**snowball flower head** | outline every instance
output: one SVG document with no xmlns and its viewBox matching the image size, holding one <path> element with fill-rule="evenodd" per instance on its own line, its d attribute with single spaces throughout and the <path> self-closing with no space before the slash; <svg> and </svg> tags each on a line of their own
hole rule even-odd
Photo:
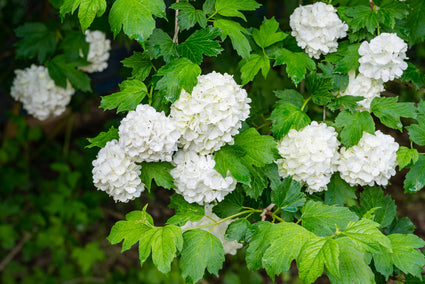
<svg viewBox="0 0 425 284">
<path fill-rule="evenodd" d="M 346 89 L 335 94 L 337 97 L 346 96 L 362 96 L 366 98 L 361 101 L 357 102 L 358 107 L 357 108 L 358 111 L 370 111 L 370 105 L 372 101 L 375 97 L 379 97 L 381 92 L 385 91 L 382 81 L 369 78 L 361 74 L 355 75 L 355 71 L 354 69 L 348 72 L 349 78 L 349 83 Z"/>
<path fill-rule="evenodd" d="M 108 65 L 107 62 L 109 58 L 109 53 L 111 48 L 111 44 L 109 39 L 107 39 L 104 33 L 100 31 L 94 31 L 86 30 L 85 34 L 86 36 L 85 40 L 89 43 L 89 50 L 87 60 L 91 64 L 84 66 L 77 67 L 81 70 L 88 73 L 100 72 L 106 69 Z"/>
<path fill-rule="evenodd" d="M 44 120 L 51 116 L 58 116 L 64 112 L 71 99 L 71 97 L 75 92 L 70 83 L 67 80 L 67 87 L 63 88 L 55 85 L 55 83 L 51 78 L 46 67 L 42 66 L 31 65 L 31 67 L 21 70 L 15 70 L 16 77 L 15 77 L 11 91 L 11 96 L 16 100 L 22 102 L 23 106 L 29 114 L 40 120 Z"/>
<path fill-rule="evenodd" d="M 139 104 L 135 111 L 130 111 L 122 121 L 119 127 L 119 142 L 129 157 L 138 162 L 144 162 L 171 161 L 173 152 L 177 150 L 177 142 L 180 136 L 175 123 L 169 118 L 165 116 L 164 112 L 158 113 L 153 107 L 143 104 Z"/>
<path fill-rule="evenodd" d="M 191 203 L 195 202 L 202 205 L 216 200 L 219 202 L 223 200 L 225 196 L 235 189 L 237 182 L 229 173 L 224 177 L 214 169 L 215 161 L 211 155 L 203 155 L 190 151 L 178 151 L 174 157 L 173 162 L 176 166 L 170 172 L 174 179 L 174 183 L 176 187 L 175 191 L 183 196 L 185 200 Z"/>
<path fill-rule="evenodd" d="M 278 168 L 280 177 L 292 176 L 297 181 L 307 186 L 307 190 L 310 194 L 326 190 L 331 177 L 336 170 L 339 156 L 338 152 L 338 148 L 340 144 L 337 138 L 337 134 L 333 127 L 328 126 L 324 123 L 318 123 L 314 120 L 311 124 L 300 130 L 291 129 L 287 135 L 278 143 L 277 148 L 282 158 L 276 161 Z"/>
<path fill-rule="evenodd" d="M 142 191 L 144 191 L 144 185 L 139 177 L 141 173 L 141 166 L 136 164 L 128 157 L 120 146 L 117 140 L 113 140 L 108 142 L 99 152 L 96 159 L 92 163 L 94 167 L 92 172 L 93 174 L 93 182 L 97 189 L 104 191 L 116 201 L 127 202 L 140 196 Z"/>
<path fill-rule="evenodd" d="M 186 150 L 194 151 L 206 154 L 212 153 L 227 143 L 233 144 L 233 135 L 237 134 L 242 122 L 249 116 L 250 103 L 251 101 L 244 89 L 236 83 L 231 75 L 213 72 L 206 75 L 202 75 L 198 76 L 198 83 L 190 94 L 182 90 L 180 97 L 171 107 L 170 115 L 177 123 L 178 128 L 182 133 L 182 137 L 180 141 L 180 146 Z"/>
<path fill-rule="evenodd" d="M 296 39 L 298 46 L 304 49 L 309 56 L 318 59 L 322 53 L 325 55 L 337 51 L 338 44 L 337 40 L 346 36 L 346 32 L 348 29 L 348 25 L 342 22 L 338 16 L 335 8 L 331 5 L 320 2 L 309 5 L 301 6 L 295 9 L 293 13 L 290 17 L 290 26 L 292 29 L 292 34 Z"/>
<path fill-rule="evenodd" d="M 375 134 L 375 135 L 365 132 L 357 145 L 347 149 L 342 146 L 338 170 L 342 178 L 352 186 L 359 185 L 364 186 L 368 185 L 373 186 L 375 182 L 376 184 L 384 186 L 388 184 L 388 180 L 396 173 L 395 168 L 397 164 L 397 151 L 399 147 L 392 136 L 383 134 L 379 129 Z"/>
<path fill-rule="evenodd" d="M 226 231 L 232 220 L 228 220 L 223 222 L 211 229 L 213 225 L 209 227 L 202 228 L 202 230 L 208 231 L 212 234 L 216 236 L 221 242 L 223 246 L 225 254 L 235 255 L 238 249 L 242 247 L 243 245 L 234 240 L 232 241 L 226 240 L 224 237 Z M 213 224 L 213 220 L 218 221 L 222 220 L 217 215 L 212 212 L 212 205 L 205 205 L 205 216 L 199 221 L 195 222 L 189 221 L 180 228 L 187 229 L 195 227 L 209 224 Z"/>
<path fill-rule="evenodd" d="M 358 52 L 361 56 L 359 60 L 360 65 L 359 70 L 364 76 L 375 79 L 380 79 L 384 82 L 402 77 L 403 71 L 407 68 L 407 64 L 404 60 L 406 59 L 407 44 L 394 33 L 383 33 L 373 39 L 369 43 L 365 40 L 360 46 Z"/>
</svg>

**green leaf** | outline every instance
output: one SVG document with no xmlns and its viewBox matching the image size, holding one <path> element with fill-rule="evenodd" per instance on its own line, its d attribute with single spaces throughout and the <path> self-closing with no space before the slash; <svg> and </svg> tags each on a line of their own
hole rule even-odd
<svg viewBox="0 0 425 284">
<path fill-rule="evenodd" d="M 345 15 L 349 17 L 347 18 L 349 27 L 355 32 L 359 31 L 360 29 L 365 27 L 369 33 L 374 34 L 376 29 L 379 25 L 380 19 L 378 13 L 376 13 L 368 6 L 357 6 L 355 7 L 351 7 L 346 10 Z"/>
<path fill-rule="evenodd" d="M 119 140 L 118 129 L 113 126 L 106 132 L 100 132 L 96 137 L 92 138 L 87 138 L 87 139 L 90 144 L 86 146 L 86 148 L 90 148 L 95 147 L 103 148 L 106 144 L 108 142 L 115 139 Z"/>
<path fill-rule="evenodd" d="M 419 158 L 419 154 L 417 150 L 416 149 L 412 149 L 402 146 L 401 146 L 397 152 L 397 159 L 398 165 L 400 170 L 411 164 L 415 164 Z"/>
<path fill-rule="evenodd" d="M 285 103 L 289 103 L 299 108 L 301 108 L 304 102 L 304 99 L 302 95 L 297 91 L 293 89 L 287 89 L 285 90 L 278 90 L 274 91 L 274 93 L 279 100 L 277 101 L 276 105 L 284 104 Z"/>
<path fill-rule="evenodd" d="M 355 96 L 345 95 L 347 96 L 342 96 L 338 98 L 335 98 L 331 103 L 327 105 L 328 108 L 333 111 L 337 110 L 341 108 L 347 109 L 352 113 L 354 113 L 358 107 L 357 102 L 361 101 L 365 98 L 361 96 Z"/>
<path fill-rule="evenodd" d="M 279 184 L 276 187 L 272 186 L 271 197 L 271 202 L 275 204 L 276 208 L 280 208 L 282 210 L 290 212 L 297 212 L 298 208 L 304 205 L 306 201 L 305 194 L 300 191 L 302 187 L 298 182 L 294 180 L 290 177 L 287 177 Z"/>
<path fill-rule="evenodd" d="M 340 272 L 338 278 L 327 272 L 327 274 L 331 281 L 331 283 L 341 284 L 345 283 L 364 284 L 371 284 L 375 283 L 374 275 L 369 265 L 368 256 L 361 250 L 348 238 L 343 237 L 335 239 L 335 241 L 339 248 L 339 262 Z"/>
<path fill-rule="evenodd" d="M 289 270 L 291 266 L 291 262 L 299 257 L 304 245 L 309 241 L 312 236 L 311 233 L 302 227 L 294 223 L 284 222 L 285 223 L 274 224 L 271 230 L 268 231 L 268 238 L 272 239 L 271 244 L 264 252 L 262 259 L 262 264 L 268 275 L 272 278 L 276 275 Z"/>
<path fill-rule="evenodd" d="M 293 52 L 283 48 L 280 48 L 273 51 L 271 55 L 275 57 L 275 62 L 273 66 L 283 65 L 286 64 L 286 71 L 289 76 L 295 85 L 297 86 L 305 77 L 307 70 L 311 71 L 316 70 L 316 66 L 314 60 L 311 59 L 306 53 L 302 52 Z"/>
<path fill-rule="evenodd" d="M 425 241 L 418 237 L 412 234 L 393 234 L 388 236 L 391 243 L 393 249 L 392 260 L 395 266 L 405 273 L 410 274 L 418 278 L 421 278 L 421 274 L 425 265 L 425 257 L 420 251 L 415 249 L 422 248 L 425 246 Z"/>
<path fill-rule="evenodd" d="M 318 74 L 314 72 L 308 75 L 305 82 L 307 90 L 312 94 L 312 100 L 315 104 L 322 105 L 326 105 L 335 97 L 331 92 L 334 83 L 333 78 L 325 76 L 322 74 Z"/>
<path fill-rule="evenodd" d="M 149 75 L 153 66 L 153 65 L 147 53 L 137 52 L 133 52 L 133 54 L 129 57 L 121 61 L 124 67 L 131 68 L 132 70 L 131 75 L 131 79 L 135 79 L 140 81 L 144 81 Z"/>
<path fill-rule="evenodd" d="M 91 242 L 84 246 L 83 248 L 77 247 L 73 250 L 71 254 L 71 258 L 75 260 L 76 262 L 80 267 L 83 273 L 84 274 L 88 273 L 92 268 L 94 264 L 105 259 L 105 254 L 103 251 L 99 246 L 99 242 Z"/>
<path fill-rule="evenodd" d="M 413 233 L 415 229 L 415 225 L 411 222 L 409 218 L 405 217 L 404 217 L 400 219 L 395 218 L 393 221 L 393 222 L 390 227 L 386 230 L 386 235 L 395 234 L 397 233 L 402 234 L 411 234 Z"/>
<path fill-rule="evenodd" d="M 375 97 L 371 103 L 370 109 L 380 120 L 383 124 L 391 128 L 397 129 L 401 131 L 403 126 L 400 120 L 400 117 L 416 118 L 416 109 L 413 103 L 404 102 L 402 103 L 397 103 L 399 97 Z"/>
<path fill-rule="evenodd" d="M 350 222 L 359 220 L 356 214 L 352 212 L 346 207 L 332 206 L 326 205 L 320 202 L 317 202 L 309 200 L 306 204 L 301 210 L 302 214 L 301 218 L 303 227 L 319 236 L 329 236 L 334 234 L 337 226 L 340 230 L 344 230 L 348 223 Z"/>
<path fill-rule="evenodd" d="M 167 224 L 171 224 L 181 226 L 185 224 L 189 221 L 196 222 L 200 220 L 205 216 L 204 207 L 195 203 L 188 203 L 181 195 L 174 193 L 170 198 L 170 202 L 169 207 L 175 210 L 175 215 L 168 219 Z"/>
<path fill-rule="evenodd" d="M 222 31 L 221 37 L 223 42 L 228 35 L 231 40 L 233 47 L 241 57 L 246 59 L 250 57 L 251 47 L 247 38 L 243 33 L 247 33 L 247 31 L 237 22 L 225 19 L 218 19 L 214 21 L 214 27 L 218 28 Z"/>
<path fill-rule="evenodd" d="M 153 16 L 160 17 L 165 17 L 165 4 L 163 0 L 116 0 L 112 5 L 109 15 L 109 22 L 115 37 L 121 30 L 131 39 L 134 39 L 140 42 L 146 41 L 153 31 L 155 27 L 155 21 Z"/>
<path fill-rule="evenodd" d="M 263 254 L 270 245 L 272 237 L 279 237 L 279 235 L 274 234 L 270 234 L 271 229 L 276 225 L 269 222 L 262 221 L 252 224 L 253 230 L 254 230 L 246 253 L 246 259 L 247 267 L 251 270 L 257 270 L 261 268 L 263 264 L 262 263 Z M 285 223 L 279 223 L 282 224 L 287 224 Z"/>
<path fill-rule="evenodd" d="M 215 168 L 219 173 L 225 177 L 229 171 L 236 180 L 245 184 L 250 185 L 252 179 L 250 171 L 252 165 L 256 167 L 262 167 L 274 161 L 277 154 L 276 143 L 272 137 L 261 135 L 253 128 L 250 128 L 235 136 L 235 140 L 234 145 L 227 145 L 223 147 L 215 153 L 215 161 L 216 163 Z"/>
<path fill-rule="evenodd" d="M 162 55 L 164 60 L 167 64 L 174 60 L 178 58 L 179 56 L 177 49 L 177 44 L 173 42 L 170 36 L 161 29 L 155 29 L 146 44 L 146 48 L 145 53 L 152 59 L 157 58 Z"/>
<path fill-rule="evenodd" d="M 268 120 L 274 120 L 271 128 L 273 135 L 276 139 L 282 139 L 289 131 L 291 129 L 299 130 L 310 124 L 311 120 L 308 115 L 299 108 L 289 103 L 283 103 L 274 109 L 271 114 Z"/>
<path fill-rule="evenodd" d="M 91 25 L 94 20 L 96 16 L 101 17 L 104 13 L 106 9 L 107 5 L 106 0 L 64 0 L 64 1 L 60 9 L 61 18 L 68 13 L 74 13 L 77 8 L 79 8 L 78 15 L 82 30 L 84 31 Z"/>
<path fill-rule="evenodd" d="M 358 247 L 367 252 L 374 254 L 381 254 L 381 246 L 387 249 L 387 251 L 392 252 L 390 240 L 377 228 L 381 225 L 369 219 L 364 218 L 354 222 L 350 222 L 347 226 L 343 234 L 350 238 Z"/>
<path fill-rule="evenodd" d="M 56 46 L 56 40 L 55 31 L 51 30 L 45 25 L 41 23 L 26 23 L 15 29 L 15 33 L 18 38 L 22 38 L 15 44 L 17 48 L 16 53 L 17 58 L 29 59 L 37 56 L 38 61 L 41 63 L 45 63 L 48 58 L 55 52 Z"/>
<path fill-rule="evenodd" d="M 189 94 L 197 83 L 197 76 L 201 74 L 201 70 L 199 66 L 186 58 L 180 58 L 160 68 L 154 76 L 163 76 L 156 84 L 156 89 L 160 90 L 163 93 L 164 97 L 167 101 L 174 102 L 180 95 L 182 89 L 185 89 Z"/>
<path fill-rule="evenodd" d="M 351 186 L 341 178 L 339 174 L 335 173 L 331 178 L 330 182 L 327 186 L 328 190 L 325 193 L 325 204 L 330 205 L 336 205 L 343 206 L 348 203 L 349 200 L 357 199 L 355 192 L 356 188 Z"/>
<path fill-rule="evenodd" d="M 408 61 L 408 66 L 406 70 L 404 70 L 400 80 L 404 82 L 410 82 L 414 85 L 417 90 L 421 88 L 425 83 L 425 76 L 418 67 L 417 67 L 413 64 L 409 62 Z"/>
<path fill-rule="evenodd" d="M 284 33 L 280 31 L 279 27 L 279 23 L 276 21 L 274 17 L 270 18 L 272 19 L 268 19 L 264 18 L 264 20 L 260 27 L 260 29 L 254 29 L 253 32 L 253 36 L 254 40 L 260 48 L 265 48 L 283 40 L 288 36 Z"/>
<path fill-rule="evenodd" d="M 240 187 L 237 187 L 233 192 L 225 196 L 224 200 L 220 202 L 216 205 L 213 208 L 213 212 L 219 216 L 221 218 L 225 218 L 238 213 L 242 211 L 244 206 L 245 196 L 242 191 Z"/>
<path fill-rule="evenodd" d="M 85 35 L 79 31 L 72 31 L 65 34 L 64 39 L 60 42 L 59 48 L 64 51 L 67 61 L 71 61 L 83 58 L 87 58 L 89 50 L 89 43 L 85 39 Z"/>
<path fill-rule="evenodd" d="M 270 63 L 268 58 L 264 56 L 256 54 L 251 54 L 248 60 L 242 65 L 241 69 L 241 73 L 242 85 L 244 85 L 253 80 L 255 76 L 260 70 L 261 68 L 263 77 L 266 79 L 269 71 L 270 69 Z"/>
<path fill-rule="evenodd" d="M 228 227 L 226 231 L 225 238 L 228 240 L 235 240 L 238 242 L 244 241 L 246 237 L 247 233 L 250 228 L 251 224 L 248 220 L 243 218 L 232 222 Z"/>
<path fill-rule="evenodd" d="M 66 88 L 68 80 L 76 90 L 80 90 L 86 92 L 90 92 L 91 90 L 89 77 L 81 71 L 75 68 L 82 65 L 79 61 L 68 62 L 65 55 L 58 55 L 49 62 L 47 66 L 50 77 L 54 80 L 56 85 Z"/>
<path fill-rule="evenodd" d="M 335 72 L 346 73 L 353 69 L 357 69 L 359 65 L 358 60 L 360 57 L 358 50 L 360 43 L 355 44 L 351 44 L 347 41 L 339 43 L 337 52 L 326 55 L 325 60 L 334 64 L 335 64 Z"/>
<path fill-rule="evenodd" d="M 142 82 L 138 80 L 126 80 L 119 85 L 121 91 L 107 96 L 103 96 L 101 102 L 100 107 L 105 110 L 109 110 L 117 108 L 117 113 L 125 111 L 135 110 L 137 106 L 143 99 L 147 94 L 147 90 L 146 85 Z"/>
<path fill-rule="evenodd" d="M 425 185 L 425 156 L 421 154 L 420 153 L 418 161 L 413 165 L 413 166 L 407 174 L 404 183 L 404 189 L 410 192 L 416 192 L 422 189 Z"/>
<path fill-rule="evenodd" d="M 299 265 L 298 266 L 300 279 L 306 283 L 312 283 L 319 277 L 323 274 L 325 264 L 327 271 L 331 273 L 337 277 L 339 277 L 339 247 L 335 241 L 335 240 L 326 238 L 312 237 L 306 244 L 304 248 L 301 253 Z"/>
<path fill-rule="evenodd" d="M 215 9 L 217 13 L 223 16 L 230 17 L 239 17 L 245 20 L 246 22 L 246 20 L 245 16 L 239 11 L 251 11 L 255 10 L 261 6 L 261 4 L 259 4 L 254 0 L 216 0 L 215 5 Z"/>
<path fill-rule="evenodd" d="M 214 274 L 218 276 L 218 272 L 221 268 L 225 259 L 224 254 L 224 250 L 221 242 L 217 237 L 206 231 L 197 229 L 188 231 L 183 234 L 184 244 L 179 264 L 183 278 L 188 282 L 193 283 L 198 281 L 203 277 L 205 269 L 207 269 L 209 273 Z"/>
<path fill-rule="evenodd" d="M 376 271 L 377 271 L 384 276 L 387 281 L 388 277 L 393 273 L 394 269 L 394 265 L 391 258 L 391 253 L 383 247 L 379 247 L 381 248 L 381 250 L 380 254 L 374 254 L 373 257 L 374 264 Z"/>
<path fill-rule="evenodd" d="M 409 16 L 407 19 L 407 26 L 409 27 L 410 35 L 410 45 L 413 45 L 422 41 L 425 39 L 425 19 L 423 16 L 423 12 L 425 9 L 425 2 L 421 0 L 409 0 Z"/>
<path fill-rule="evenodd" d="M 142 166 L 141 173 L 141 180 L 145 185 L 149 192 L 151 189 L 152 180 L 154 179 L 157 186 L 164 187 L 162 188 L 170 189 L 175 187 L 173 178 L 169 172 L 170 169 L 175 168 L 172 164 L 168 162 L 142 162 L 141 165 Z"/>
<path fill-rule="evenodd" d="M 220 34 L 219 30 L 211 26 L 207 27 L 209 28 L 198 30 L 191 35 L 182 43 L 178 47 L 178 51 L 180 55 L 189 58 L 193 62 L 197 64 L 201 64 L 203 60 L 203 55 L 210 56 L 216 56 L 221 53 L 222 49 L 218 41 L 212 40 Z"/>
<path fill-rule="evenodd" d="M 420 101 L 418 105 L 418 108 L 419 114 L 417 118 L 418 122 L 418 124 L 412 124 L 406 127 L 408 131 L 409 137 L 414 143 L 421 146 L 425 146 L 425 115 L 424 111 L 425 107 L 425 103 L 424 101 Z"/>
<path fill-rule="evenodd" d="M 174 3 L 169 7 L 176 10 L 179 10 L 178 17 L 178 24 L 181 29 L 184 30 L 190 29 L 192 27 L 197 23 L 204 29 L 207 25 L 207 20 L 206 16 L 203 11 L 195 9 L 190 3 L 185 2 L 182 2 L 178 3 Z"/>
<path fill-rule="evenodd" d="M 343 128 L 340 134 L 340 140 L 345 147 L 349 148 L 355 145 L 357 145 L 363 135 L 363 132 L 367 132 L 374 135 L 375 129 L 375 125 L 372 117 L 369 113 L 365 111 L 361 112 L 356 112 L 352 114 L 347 110 L 339 113 L 335 120 L 335 126 L 338 127 L 343 127 Z"/>
<path fill-rule="evenodd" d="M 379 187 L 369 187 L 364 190 L 360 195 L 361 214 L 364 214 L 373 208 L 377 208 L 374 212 L 374 221 L 382 225 L 380 227 L 386 227 L 390 225 L 396 216 L 396 206 L 394 202 L 389 195 L 384 195 L 383 190 Z"/>
</svg>

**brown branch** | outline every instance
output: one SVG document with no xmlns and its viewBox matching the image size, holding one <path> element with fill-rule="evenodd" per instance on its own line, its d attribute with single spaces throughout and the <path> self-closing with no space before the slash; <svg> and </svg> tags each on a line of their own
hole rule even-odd
<svg viewBox="0 0 425 284">
<path fill-rule="evenodd" d="M 173 42 L 176 44 L 178 44 L 178 37 L 179 29 L 180 29 L 178 25 L 178 17 L 179 11 L 177 8 L 175 11 L 175 29 L 173 38 Z M 179 0 L 176 0 L 176 3 L 179 3 Z"/>
</svg>

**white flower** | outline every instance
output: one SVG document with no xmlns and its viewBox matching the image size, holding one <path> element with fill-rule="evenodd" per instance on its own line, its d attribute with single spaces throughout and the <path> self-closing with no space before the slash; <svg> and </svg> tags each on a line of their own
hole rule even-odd
<svg viewBox="0 0 425 284">
<path fill-rule="evenodd" d="M 247 96 L 247 92 L 236 83 L 231 75 L 213 72 L 206 75 L 202 75 L 198 76 L 198 83 L 190 94 L 183 90 L 179 98 L 171 107 L 170 117 L 177 122 L 177 126 L 182 133 L 182 137 L 180 141 L 180 146 L 187 150 L 208 154 L 214 152 L 227 143 L 233 144 L 233 135 L 237 134 L 242 122 L 249 116 L 250 103 L 251 101 Z"/>
<path fill-rule="evenodd" d="M 93 181 L 98 190 L 104 191 L 116 201 L 127 202 L 140 196 L 142 191 L 144 191 L 144 185 L 139 177 L 141 173 L 141 166 L 134 163 L 125 153 L 119 145 L 117 140 L 113 140 L 108 142 L 99 152 L 96 159 L 92 163 L 94 167 L 92 172 L 93 174 Z"/>
<path fill-rule="evenodd" d="M 379 129 L 374 135 L 365 132 L 357 145 L 347 149 L 342 146 L 338 170 L 342 178 L 352 186 L 359 185 L 364 186 L 368 185 L 373 186 L 375 182 L 379 185 L 387 185 L 390 177 L 396 174 L 395 168 L 397 164 L 396 159 L 397 155 L 396 153 L 399 147 L 392 136 L 383 134 Z"/>
<path fill-rule="evenodd" d="M 277 148 L 280 154 L 283 158 L 276 161 L 279 171 L 280 177 L 292 176 L 294 179 L 307 186 L 307 191 L 310 193 L 323 191 L 327 189 L 326 185 L 330 182 L 331 175 L 336 171 L 339 156 L 338 152 L 338 148 L 340 144 L 337 138 L 337 134 L 333 128 L 328 126 L 324 123 L 318 124 L 315 120 L 311 124 L 299 131 L 292 129 L 289 132 L 278 144 Z"/>
<path fill-rule="evenodd" d="M 370 43 L 364 41 L 359 48 L 358 53 L 362 56 L 359 60 L 360 66 L 358 71 L 367 77 L 375 79 L 380 79 L 384 82 L 402 77 L 403 71 L 407 68 L 407 64 L 404 60 L 406 59 L 407 44 L 394 33 L 383 33 L 370 41 Z"/>
<path fill-rule="evenodd" d="M 46 67 L 42 66 L 31 65 L 31 67 L 21 70 L 15 70 L 16 77 L 15 77 L 11 91 L 11 96 L 16 100 L 22 102 L 23 106 L 31 116 L 32 115 L 40 120 L 44 120 L 51 116 L 58 116 L 64 112 L 71 99 L 71 97 L 75 92 L 68 80 L 66 89 L 55 85 L 55 82 L 50 77 Z"/>
<path fill-rule="evenodd" d="M 225 196 L 234 190 L 236 186 L 236 180 L 228 173 L 225 179 L 224 177 L 214 169 L 215 161 L 211 155 L 201 155 L 191 151 L 178 151 L 174 157 L 173 161 L 176 167 L 169 172 L 174 177 L 174 183 L 176 187 L 175 191 L 183 196 L 185 200 L 191 203 L 195 202 L 199 204 L 209 203 L 216 200 L 219 202 L 223 200 Z"/>
<path fill-rule="evenodd" d="M 122 121 L 119 127 L 119 140 L 120 144 L 131 158 L 137 162 L 143 162 L 172 161 L 173 152 L 177 150 L 177 144 L 180 134 L 177 130 L 176 125 L 171 119 L 165 116 L 164 112 L 158 113 L 153 107 L 143 104 L 139 104 L 135 111 L 130 111 Z"/>
<path fill-rule="evenodd" d="M 382 81 L 369 78 L 359 73 L 356 77 L 355 73 L 354 69 L 348 72 L 349 78 L 349 83 L 346 89 L 337 93 L 336 92 L 337 97 L 346 96 L 362 96 L 366 98 L 361 101 L 357 102 L 357 110 L 362 111 L 370 111 L 370 105 L 372 101 L 375 97 L 379 97 L 381 92 L 385 91 Z"/>
<path fill-rule="evenodd" d="M 226 240 L 224 237 L 226 231 L 232 220 L 228 220 L 221 223 L 211 229 L 214 225 L 214 221 L 219 221 L 222 219 L 212 212 L 212 205 L 205 205 L 205 216 L 199 221 L 195 222 L 189 221 L 180 228 L 187 229 L 195 227 L 209 224 L 213 224 L 212 226 L 208 227 L 202 228 L 202 230 L 208 231 L 212 234 L 216 236 L 222 243 L 224 250 L 225 254 L 235 255 L 238 249 L 242 247 L 243 245 L 234 240 L 232 241 Z"/>
<path fill-rule="evenodd" d="M 290 18 L 290 26 L 292 29 L 292 34 L 296 39 L 298 46 L 304 49 L 309 56 L 318 59 L 322 53 L 325 55 L 337 51 L 338 44 L 337 40 L 346 36 L 346 32 L 348 29 L 348 25 L 342 22 L 338 16 L 335 8 L 331 5 L 320 2 L 315 2 L 317 3 L 296 8 Z"/>
<path fill-rule="evenodd" d="M 108 65 L 107 60 L 108 62 L 109 56 L 109 52 L 111 48 L 111 44 L 109 39 L 107 39 L 104 33 L 100 31 L 94 31 L 86 30 L 85 34 L 86 36 L 85 40 L 89 43 L 89 50 L 87 60 L 90 64 L 85 66 L 83 66 L 77 68 L 88 73 L 100 72 L 106 69 Z"/>
</svg>

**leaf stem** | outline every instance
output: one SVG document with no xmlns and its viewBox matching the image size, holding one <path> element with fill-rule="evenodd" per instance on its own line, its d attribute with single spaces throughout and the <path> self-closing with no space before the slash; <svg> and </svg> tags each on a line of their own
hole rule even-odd
<svg viewBox="0 0 425 284">
<path fill-rule="evenodd" d="M 177 8 L 175 11 L 175 28 L 174 32 L 173 41 L 175 44 L 178 44 L 178 35 L 180 27 L 178 25 L 178 17 L 179 11 Z M 179 3 L 179 0 L 176 0 L 176 3 Z"/>
<path fill-rule="evenodd" d="M 153 90 L 153 86 L 151 86 L 150 91 L 148 94 L 148 103 L 151 107 L 152 103 L 152 98 Z"/>
<path fill-rule="evenodd" d="M 308 102 L 312 99 L 312 96 L 311 96 L 305 100 L 301 108 L 301 111 L 303 111 Z"/>
<path fill-rule="evenodd" d="M 217 14 L 217 11 L 214 11 L 213 14 L 212 14 L 207 18 L 207 22 L 209 20 Z"/>
</svg>

